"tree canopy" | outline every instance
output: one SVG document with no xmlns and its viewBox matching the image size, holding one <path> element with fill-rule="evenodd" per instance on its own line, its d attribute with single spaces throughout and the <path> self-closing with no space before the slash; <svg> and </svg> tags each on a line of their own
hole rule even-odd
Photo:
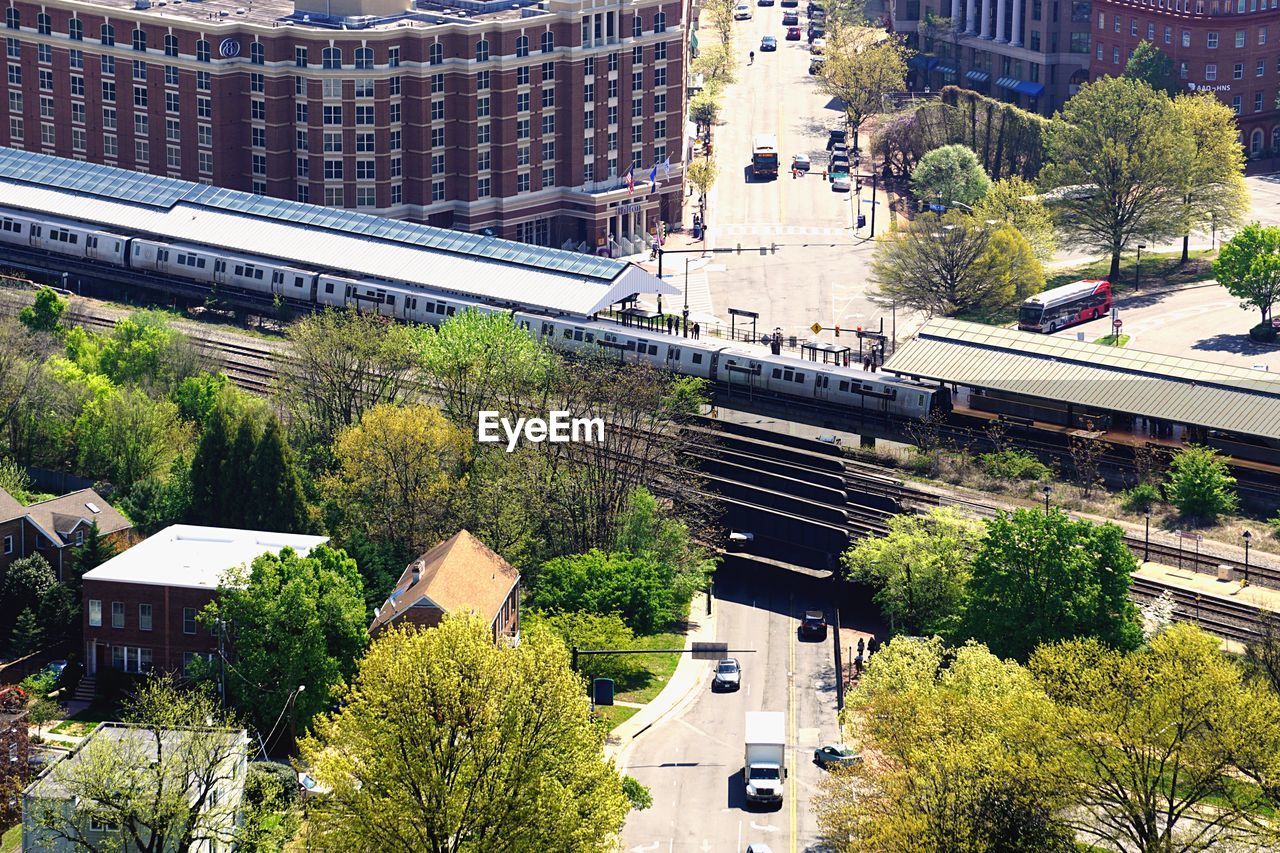
<svg viewBox="0 0 1280 853">
<path fill-rule="evenodd" d="M 855 25 L 833 20 L 828 28 L 822 66 L 816 75 L 821 90 L 839 99 L 843 105 L 846 121 L 853 134 L 853 151 L 858 151 L 860 130 L 870 116 L 890 110 L 885 101 L 889 95 L 903 91 L 907 72 L 907 51 L 900 37 L 879 29 Z"/>
<path fill-rule="evenodd" d="M 1074 637 L 1095 637 L 1113 648 L 1132 649 L 1141 641 L 1141 628 L 1136 608 L 1129 598 L 1130 578 L 1137 564 L 1118 526 L 1073 519 L 1056 508 L 1047 514 L 1029 509 L 1000 514 L 987 522 L 987 534 L 971 568 L 970 595 L 983 606 L 969 608 L 967 626 L 972 636 L 999 655 L 1025 660 L 1039 644 Z"/>
<path fill-rule="evenodd" d="M 1056 203 L 1059 224 L 1066 242 L 1103 251 L 1111 257 L 1110 278 L 1117 281 L 1121 254 L 1135 239 L 1164 240 L 1183 234 L 1184 171 L 1193 151 L 1169 97 L 1140 81 L 1105 76 L 1083 86 L 1053 120 L 1047 139 L 1050 165 L 1042 173 L 1041 182 L 1047 188 L 1061 188 L 1061 198 Z"/>
<path fill-rule="evenodd" d="M 1235 490 L 1237 480 L 1230 474 L 1225 458 L 1212 448 L 1194 445 L 1190 445 L 1178 451 L 1170 462 L 1164 491 L 1166 497 L 1184 516 L 1212 520 L 1234 511 L 1238 505 L 1238 496 Z"/>
<path fill-rule="evenodd" d="M 1171 97 L 1178 95 L 1182 90 L 1173 76 L 1173 61 L 1165 52 L 1148 41 L 1142 40 L 1128 59 L 1122 76 L 1127 79 L 1144 82 L 1155 91 L 1163 91 Z"/>
<path fill-rule="evenodd" d="M 1260 311 L 1262 324 L 1271 320 L 1273 306 L 1280 297 L 1280 227 L 1262 225 L 1256 222 L 1245 226 L 1223 245 L 1214 264 L 1214 276 L 1232 295 L 1241 300 L 1243 307 L 1254 307 Z"/>
<path fill-rule="evenodd" d="M 33 331 L 46 332 L 57 332 L 61 327 L 60 320 L 67 306 L 66 301 L 60 297 L 56 291 L 48 287 L 42 287 L 37 290 L 33 305 L 22 307 L 18 316 L 21 323 Z"/>
<path fill-rule="evenodd" d="M 1030 245 L 1036 258 L 1043 264 L 1051 260 L 1056 250 L 1053 216 L 1039 197 L 1035 185 L 1019 177 L 1013 176 L 992 183 L 984 196 L 974 205 L 973 218 L 978 221 L 993 219 L 1008 224 L 1020 232 Z"/>
<path fill-rule="evenodd" d="M 1244 179 L 1244 152 L 1237 139 L 1238 128 L 1233 110 L 1211 93 L 1183 94 L 1172 101 L 1183 135 L 1189 140 L 1191 152 L 1183 167 L 1183 262 L 1189 258 L 1189 235 L 1192 230 L 1209 227 L 1221 230 L 1234 229 L 1242 220 L 1250 205 L 1249 194 Z"/>
<path fill-rule="evenodd" d="M 617 613 L 632 630 L 641 633 L 651 632 L 681 617 L 673 588 L 674 572 L 647 556 L 635 556 L 623 553 L 607 553 L 593 548 L 588 553 L 554 558 L 539 568 L 526 596 L 528 605 L 552 612 L 583 612 L 604 615 Z"/>
<path fill-rule="evenodd" d="M 930 151 L 920 158 L 911 173 L 912 192 L 922 205 L 935 203 L 950 207 L 957 203 L 969 206 L 976 205 L 985 195 L 992 183 L 974 152 L 965 146 L 953 144 L 944 146 Z"/>
<path fill-rule="evenodd" d="M 442 853 L 482 853 L 494 850 L 592 851 L 607 846 L 619 831 L 629 806 L 618 772 L 602 755 L 605 731 L 591 722 L 581 680 L 569 668 L 568 654 L 560 642 L 539 628 L 523 632 L 518 647 L 494 643 L 488 626 L 477 617 L 448 615 L 438 627 L 426 630 L 395 628 L 380 636 L 363 659 L 343 705 L 334 715 L 316 721 L 316 736 L 302 741 L 302 758 L 331 793 L 315 801 L 309 816 L 313 839 L 324 849 Z"/>
</svg>

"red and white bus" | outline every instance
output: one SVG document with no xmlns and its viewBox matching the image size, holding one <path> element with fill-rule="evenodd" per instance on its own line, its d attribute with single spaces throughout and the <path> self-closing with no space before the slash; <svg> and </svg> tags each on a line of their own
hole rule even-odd
<svg viewBox="0 0 1280 853">
<path fill-rule="evenodd" d="M 1100 317 L 1109 313 L 1111 305 L 1111 286 L 1107 280 L 1086 280 L 1051 289 L 1026 299 L 1020 306 L 1018 322 L 1019 329 L 1052 333 L 1061 328 Z"/>
</svg>

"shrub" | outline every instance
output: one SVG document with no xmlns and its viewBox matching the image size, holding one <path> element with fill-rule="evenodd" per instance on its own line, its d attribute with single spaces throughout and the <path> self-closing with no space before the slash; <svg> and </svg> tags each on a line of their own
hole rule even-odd
<svg viewBox="0 0 1280 853">
<path fill-rule="evenodd" d="M 1154 485 L 1147 483 L 1142 483 L 1122 493 L 1122 507 L 1129 512 L 1143 512 L 1159 501 L 1161 497 L 1159 491 Z"/>
<path fill-rule="evenodd" d="M 1272 531 L 1273 535 L 1278 538 L 1280 538 L 1280 513 L 1279 513 L 1267 522 Z"/>
<path fill-rule="evenodd" d="M 1185 516 L 1204 518 L 1211 521 L 1224 514 L 1232 512 L 1238 507 L 1238 497 L 1235 491 L 1236 480 L 1229 472 L 1225 459 L 1212 448 L 1190 445 L 1176 454 L 1171 462 L 1165 489 L 1166 498 Z"/>
<path fill-rule="evenodd" d="M 1002 480 L 1031 480 L 1035 481 L 1048 480 L 1052 474 L 1051 470 L 1032 453 L 1014 449 L 1007 449 L 980 455 L 979 460 L 988 476 Z"/>
<path fill-rule="evenodd" d="M 43 697 L 55 689 L 57 685 L 58 676 L 50 670 L 42 670 L 26 677 L 20 683 L 20 687 L 29 695 L 37 697 Z"/>
<path fill-rule="evenodd" d="M 1249 337 L 1253 340 L 1261 342 L 1274 342 L 1277 337 L 1277 330 L 1270 322 L 1257 324 L 1249 330 Z"/>
</svg>

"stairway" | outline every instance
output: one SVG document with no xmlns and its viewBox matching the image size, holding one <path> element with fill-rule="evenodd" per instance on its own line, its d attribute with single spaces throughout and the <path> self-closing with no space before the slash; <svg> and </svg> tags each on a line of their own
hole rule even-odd
<svg viewBox="0 0 1280 853">
<path fill-rule="evenodd" d="M 72 696 L 72 700 L 92 703 L 96 694 L 96 675 L 87 675 L 82 678 Z"/>
</svg>

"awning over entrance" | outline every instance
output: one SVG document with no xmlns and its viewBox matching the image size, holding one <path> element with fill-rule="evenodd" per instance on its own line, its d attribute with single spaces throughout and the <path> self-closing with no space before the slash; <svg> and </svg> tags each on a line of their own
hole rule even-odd
<svg viewBox="0 0 1280 853">
<path fill-rule="evenodd" d="M 986 83 L 989 79 L 989 75 L 987 72 L 975 69 L 973 69 L 966 72 L 964 76 L 969 80 L 976 83 Z"/>
<path fill-rule="evenodd" d="M 1044 93 L 1044 87 L 1042 84 L 1020 80 L 1014 88 L 1015 91 L 1033 98 L 1037 98 Z"/>
<path fill-rule="evenodd" d="M 939 62 L 935 70 L 945 74 L 958 74 L 958 69 L 956 66 Z"/>
<path fill-rule="evenodd" d="M 927 71 L 932 69 L 938 65 L 938 60 L 933 57 L 921 54 L 917 54 L 908 61 L 908 65 L 913 69 Z"/>
</svg>

